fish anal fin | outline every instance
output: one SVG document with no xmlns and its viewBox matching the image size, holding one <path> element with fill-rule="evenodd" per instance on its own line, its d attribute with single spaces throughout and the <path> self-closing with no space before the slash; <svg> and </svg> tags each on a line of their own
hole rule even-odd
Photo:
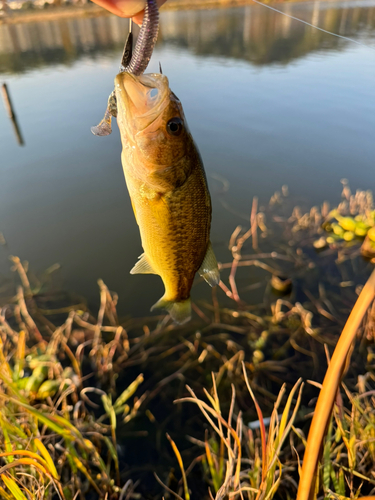
<svg viewBox="0 0 375 500">
<path fill-rule="evenodd" d="M 157 274 L 153 269 L 146 257 L 143 253 L 139 258 L 139 259 L 132 269 L 131 268 L 130 274 Z"/>
<path fill-rule="evenodd" d="M 151 311 L 155 309 L 163 309 L 167 310 L 175 323 L 179 324 L 183 324 L 187 322 L 191 319 L 191 298 L 181 301 L 170 301 L 162 297 L 157 303 L 152 306 Z"/>
<path fill-rule="evenodd" d="M 203 261 L 201 266 L 198 271 L 198 272 L 205 280 L 208 284 L 212 287 L 219 284 L 220 280 L 220 275 L 216 258 L 212 248 L 211 241 L 209 243 L 206 254 Z"/>
</svg>

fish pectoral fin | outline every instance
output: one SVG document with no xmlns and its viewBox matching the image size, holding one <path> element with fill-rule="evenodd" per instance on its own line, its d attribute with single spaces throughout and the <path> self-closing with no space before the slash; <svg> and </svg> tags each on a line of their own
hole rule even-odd
<svg viewBox="0 0 375 500">
<path fill-rule="evenodd" d="M 147 259 L 146 255 L 143 253 L 139 258 L 138 262 L 136 263 L 132 269 L 131 268 L 130 274 L 157 274 L 154 270 L 151 265 Z"/>
<path fill-rule="evenodd" d="M 98 125 L 91 127 L 91 131 L 93 135 L 98 136 L 106 136 L 111 134 L 112 133 L 112 129 L 111 122 L 112 118 L 110 114 L 106 110 L 104 117 Z"/>
<path fill-rule="evenodd" d="M 137 224 L 138 224 L 137 215 L 135 205 L 132 199 L 131 198 L 131 203 L 133 211 Z"/>
<path fill-rule="evenodd" d="M 98 125 L 91 127 L 91 131 L 94 135 L 99 136 L 106 136 L 112 134 L 112 127 L 111 123 L 112 117 L 117 117 L 117 104 L 115 92 L 114 90 L 110 95 L 108 101 L 107 108 L 105 112 L 104 117 Z"/>
<path fill-rule="evenodd" d="M 167 300 L 162 297 L 157 303 L 152 306 L 151 311 L 155 309 L 166 309 L 169 313 L 175 323 L 179 324 L 183 324 L 187 322 L 191 319 L 191 299 L 189 298 L 185 300 L 176 302 Z"/>
<path fill-rule="evenodd" d="M 216 258 L 214 252 L 212 248 L 211 242 L 209 242 L 208 248 L 205 256 L 201 266 L 198 271 L 198 272 L 205 280 L 208 284 L 212 287 L 219 284 L 220 280 L 220 275 Z"/>
</svg>

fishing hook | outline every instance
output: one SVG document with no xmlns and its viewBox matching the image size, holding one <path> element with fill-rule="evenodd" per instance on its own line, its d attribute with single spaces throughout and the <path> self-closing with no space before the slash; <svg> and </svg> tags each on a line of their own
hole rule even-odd
<svg viewBox="0 0 375 500">
<path fill-rule="evenodd" d="M 137 76 L 142 75 L 147 67 L 153 51 L 157 38 L 159 26 L 159 12 L 156 0 L 147 0 L 144 12 L 144 17 L 137 41 L 133 51 L 133 44 L 132 21 L 130 18 L 129 30 L 121 60 L 120 72 L 128 72 Z M 112 117 L 117 117 L 117 104 L 115 90 L 113 90 L 109 97 L 104 117 L 98 125 L 91 127 L 91 131 L 94 135 L 101 136 L 105 136 L 111 134 L 112 130 L 111 123 Z"/>
</svg>

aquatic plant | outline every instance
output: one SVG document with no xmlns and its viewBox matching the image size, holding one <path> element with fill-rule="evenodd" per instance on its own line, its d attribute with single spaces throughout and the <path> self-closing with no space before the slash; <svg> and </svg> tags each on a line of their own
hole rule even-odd
<svg viewBox="0 0 375 500">
<path fill-rule="evenodd" d="M 334 499 L 374 493 L 374 446 L 374 333 L 372 295 L 364 284 L 373 267 L 359 255 L 360 240 L 337 242 L 315 252 L 313 242 L 324 234 L 323 224 L 330 211 L 327 205 L 304 212 L 293 206 L 285 187 L 273 196 L 269 207 L 260 207 L 255 198 L 246 228 L 237 227 L 230 239 L 231 262 L 221 263 L 222 281 L 210 300 L 193 303 L 194 322 L 183 326 L 172 325 L 167 315 L 143 318 L 119 317 L 117 310 L 118 297 L 99 280 L 100 304 L 97 316 L 92 315 L 83 299 L 68 294 L 48 293 L 42 281 L 33 278 L 27 266 L 13 256 L 12 261 L 21 283 L 14 297 L 5 296 L 0 314 L 0 420 L 5 423 L 0 432 L 0 451 L 3 467 L 0 494 L 6 498 L 97 496 L 112 498 L 159 495 L 162 487 L 149 480 L 154 470 L 166 493 L 188 499 L 198 495 L 205 497 L 208 485 L 215 498 L 247 497 L 252 500 L 290 497 L 297 493 L 301 460 L 319 472 L 305 489 Z M 341 349 L 341 365 L 354 336 L 361 341 L 345 365 L 345 385 L 337 392 L 342 373 L 339 369 L 325 407 L 325 420 L 318 425 L 319 435 L 312 433 L 318 452 L 311 460 L 305 452 L 310 416 L 327 365 L 343 326 L 357 298 L 362 305 L 355 324 L 350 327 L 345 349 Z M 131 451 L 124 456 L 122 449 L 131 436 L 142 441 L 142 470 Z M 173 471 L 177 459 L 181 481 Z M 212 391 L 205 390 L 212 375 Z M 134 494 L 134 479 L 140 481 Z"/>
<path fill-rule="evenodd" d="M 52 333 L 48 342 L 43 337 L 29 310 L 36 314 L 36 306 L 26 272 L 19 259 L 13 258 L 25 287 L 19 289 L 13 309 L 13 314 L 22 329 L 16 330 L 5 307 L 0 317 L 1 334 L 0 347 L 0 456 L 6 463 L 0 470 L 3 483 L 0 493 L 4 498 L 48 498 L 56 494 L 67 499 L 82 496 L 91 489 L 100 497 L 116 498 L 121 494 L 119 464 L 116 443 L 116 433 L 117 421 L 128 422 L 136 415 L 140 402 L 136 400 L 130 406 L 129 401 L 144 379 L 140 374 L 113 402 L 111 392 L 113 384 L 108 383 L 108 393 L 97 387 L 84 387 L 83 344 L 73 353 L 68 344 L 69 338 L 74 335 L 72 328 L 73 315 L 69 314 L 68 319 L 57 328 L 44 316 L 44 325 Z M 85 343 L 91 345 L 90 360 L 95 368 L 95 373 L 113 379 L 113 369 L 112 362 L 120 335 L 115 336 L 115 341 L 106 343 L 101 339 L 103 314 L 106 307 L 109 317 L 113 319 L 112 299 L 107 298 L 107 288 L 101 282 L 102 305 L 95 326 L 90 323 L 91 341 Z M 83 311 L 73 311 L 81 325 L 85 323 Z M 90 400 L 88 393 L 100 395 L 101 405 Z M 90 407 L 96 408 L 96 415 L 90 411 Z"/>
<path fill-rule="evenodd" d="M 217 500 L 229 497 L 231 498 L 242 497 L 244 493 L 250 499 L 260 500 L 273 498 L 276 493 L 282 477 L 283 464 L 280 460 L 280 452 L 293 424 L 300 404 L 302 387 L 301 380 L 296 383 L 289 394 L 281 416 L 278 413 L 286 388 L 283 386 L 274 405 L 267 432 L 262 412 L 251 388 L 246 372 L 245 365 L 242 363 L 244 378 L 250 395 L 256 408 L 261 437 L 260 447 L 254 437 L 253 432 L 244 424 L 241 412 L 234 416 L 235 394 L 235 389 L 232 384 L 232 397 L 227 420 L 223 419 L 214 375 L 212 395 L 206 390 L 204 392 L 210 404 L 198 398 L 194 392 L 188 387 L 191 397 L 178 400 L 182 402 L 192 402 L 197 405 L 219 438 L 219 443 L 213 438 L 205 440 L 205 458 Z M 299 388 L 297 400 L 290 417 L 292 400 Z M 245 459 L 245 451 L 249 457 Z"/>
<path fill-rule="evenodd" d="M 364 238 L 361 251 L 363 255 L 371 258 L 375 256 L 375 213 L 372 192 L 370 191 L 357 190 L 355 194 L 352 193 L 347 179 L 342 179 L 343 188 L 342 193 L 342 199 L 338 206 L 325 215 L 322 226 L 330 235 L 326 237 L 322 236 L 314 242 L 314 247 L 317 249 L 325 248 L 326 246 L 341 242 L 352 242 L 356 240 L 362 243 Z"/>
</svg>

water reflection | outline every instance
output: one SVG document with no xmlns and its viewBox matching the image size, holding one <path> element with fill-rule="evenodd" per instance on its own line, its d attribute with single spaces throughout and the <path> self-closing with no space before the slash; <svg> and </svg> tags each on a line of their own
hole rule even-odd
<svg viewBox="0 0 375 500">
<path fill-rule="evenodd" d="M 215 55 L 247 60 L 255 64 L 286 63 L 317 50 L 335 49 L 341 50 L 350 42 L 323 32 L 305 24 L 293 21 L 290 17 L 284 16 L 263 6 L 255 5 L 229 11 L 191 11 L 188 15 L 183 17 L 177 12 L 165 12 L 163 20 L 163 41 L 186 47 L 198 55 Z M 375 5 L 362 6 L 357 2 L 317 2 L 276 4 L 278 9 L 289 15 L 332 32 L 370 44 L 375 34 Z"/>
<path fill-rule="evenodd" d="M 31 69 L 56 63 L 69 65 L 87 53 L 93 56 L 105 53 L 116 53 L 123 45 L 127 30 L 128 22 L 113 16 L 90 18 L 21 24 L 0 25 L 0 68 L 2 72 L 18 73 Z"/>
<path fill-rule="evenodd" d="M 214 55 L 247 60 L 259 65 L 274 63 L 286 63 L 317 50 L 341 50 L 348 45 L 347 41 L 322 32 L 258 5 L 251 5 L 246 7 L 223 10 L 202 10 L 185 12 L 167 11 L 162 13 L 161 30 L 159 44 L 171 44 L 185 48 L 197 55 Z M 0 24 L 0 72 L 17 73 L 55 63 L 68 65 L 87 54 L 94 57 L 98 54 L 116 55 L 123 45 L 128 25 L 128 21 L 111 16 L 21 24 Z M 319 26 L 324 29 L 359 40 L 363 43 L 372 44 L 375 34 L 375 5 L 371 2 L 321 2 L 317 0 L 313 2 L 278 4 L 278 8 L 290 15 Z"/>
</svg>

